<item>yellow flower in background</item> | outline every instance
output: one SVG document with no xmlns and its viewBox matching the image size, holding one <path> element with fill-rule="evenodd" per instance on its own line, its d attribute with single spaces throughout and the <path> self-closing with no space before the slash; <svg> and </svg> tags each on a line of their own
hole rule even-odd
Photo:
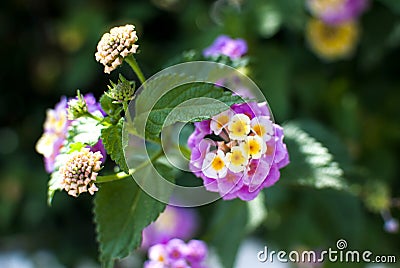
<svg viewBox="0 0 400 268">
<path fill-rule="evenodd" d="M 335 25 L 329 25 L 317 19 L 311 19 L 307 25 L 306 36 L 311 49 L 320 57 L 327 60 L 333 60 L 346 58 L 350 56 L 354 50 L 357 44 L 359 35 L 359 31 L 357 23 L 353 21 L 351 21 Z"/>
</svg>

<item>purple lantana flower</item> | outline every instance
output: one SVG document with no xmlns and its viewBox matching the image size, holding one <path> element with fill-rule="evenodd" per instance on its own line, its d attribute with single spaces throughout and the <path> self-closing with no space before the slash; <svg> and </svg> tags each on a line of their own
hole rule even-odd
<svg viewBox="0 0 400 268">
<path fill-rule="evenodd" d="M 36 145 L 36 151 L 44 156 L 45 169 L 49 173 L 53 172 L 54 168 L 55 160 L 61 149 L 66 138 L 69 126 L 71 122 L 67 117 L 67 101 L 66 97 L 62 97 L 59 103 L 57 103 L 54 109 L 48 109 L 46 113 L 46 119 L 44 125 L 44 132 L 38 141 Z"/>
<path fill-rule="evenodd" d="M 211 46 L 207 48 L 202 52 L 205 57 L 209 57 L 223 55 L 229 56 L 230 58 L 235 59 L 242 57 L 247 51 L 247 44 L 245 40 L 241 39 L 233 39 L 225 35 L 220 35 L 214 42 Z"/>
<path fill-rule="evenodd" d="M 89 113 L 93 113 L 100 112 L 104 117 L 106 114 L 101 107 L 101 105 L 100 103 L 96 101 L 96 99 L 93 94 L 89 93 L 84 95 L 84 99 L 87 105 L 88 111 Z"/>
<path fill-rule="evenodd" d="M 312 14 L 320 19 L 327 24 L 337 25 L 348 21 L 355 20 L 365 11 L 368 5 L 368 0 L 308 0 L 307 5 Z"/>
<path fill-rule="evenodd" d="M 194 209 L 187 208 L 183 208 L 171 206 L 167 206 L 164 212 L 160 215 L 156 221 L 144 229 L 142 234 L 143 236 L 142 245 L 142 249 L 146 249 L 156 244 L 164 244 L 173 238 L 177 238 L 185 240 L 192 238 L 198 226 L 198 217 Z"/>
<path fill-rule="evenodd" d="M 145 262 L 144 267 L 147 268 L 207 268 L 204 264 L 207 254 L 208 250 L 206 245 L 203 241 L 197 240 L 190 240 L 187 244 L 182 240 L 175 238 L 169 241 L 165 244 L 156 244 L 149 248 L 148 254 L 149 260 Z"/>
<path fill-rule="evenodd" d="M 44 156 L 45 169 L 48 173 L 52 173 L 55 169 L 56 158 L 60 153 L 61 149 L 62 149 L 67 138 L 68 130 L 73 121 L 68 119 L 67 113 L 68 105 L 68 100 L 66 97 L 62 97 L 59 103 L 57 103 L 54 109 L 47 109 L 46 118 L 44 125 L 44 132 L 36 144 L 36 151 Z M 89 113 L 99 113 L 97 114 L 104 116 L 105 112 L 101 108 L 100 104 L 96 100 L 92 93 L 87 93 L 84 97 Z M 100 151 L 105 157 L 106 153 L 104 147 L 100 139 L 91 149 L 92 152 Z"/>
<path fill-rule="evenodd" d="M 283 141 L 283 129 L 278 125 L 273 123 L 266 102 L 262 103 L 251 102 L 232 105 L 230 110 L 221 113 L 210 119 L 195 124 L 195 130 L 188 140 L 188 145 L 192 152 L 189 167 L 194 174 L 202 179 L 206 189 L 213 192 L 217 192 L 226 200 L 237 198 L 248 201 L 254 199 L 263 188 L 270 187 L 278 181 L 280 176 L 280 170 L 290 162 L 286 146 Z M 210 134 L 220 137 L 212 139 Z"/>
</svg>

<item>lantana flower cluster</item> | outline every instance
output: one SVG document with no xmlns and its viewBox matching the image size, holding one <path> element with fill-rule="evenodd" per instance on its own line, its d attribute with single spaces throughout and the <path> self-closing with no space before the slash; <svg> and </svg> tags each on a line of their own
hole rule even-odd
<svg viewBox="0 0 400 268">
<path fill-rule="evenodd" d="M 106 151 L 100 138 L 93 146 L 76 151 L 69 154 L 65 151 L 70 129 L 73 127 L 76 120 L 71 118 L 71 110 L 73 105 L 77 103 L 78 98 L 72 98 L 68 100 L 66 97 L 62 97 L 60 102 L 56 104 L 55 109 L 48 109 L 46 119 L 44 125 L 44 132 L 36 144 L 36 151 L 43 155 L 46 171 L 49 173 L 59 172 L 59 176 L 58 187 L 65 190 L 68 194 L 75 197 L 84 192 L 88 192 L 93 195 L 98 188 L 94 185 L 101 163 L 105 161 Z M 105 114 L 100 105 L 92 94 L 88 93 L 81 100 L 85 105 L 85 111 L 100 117 L 104 116 Z"/>
<path fill-rule="evenodd" d="M 74 120 L 68 119 L 68 110 L 69 104 L 73 99 L 68 100 L 66 97 L 62 97 L 60 102 L 56 104 L 54 109 L 48 109 L 46 115 L 44 126 L 44 132 L 36 144 L 36 151 L 44 156 L 45 169 L 48 173 L 52 173 L 55 169 L 55 165 L 56 159 L 64 145 L 67 138 L 69 128 Z M 87 107 L 88 113 L 95 113 L 101 115 L 105 115 L 105 114 L 100 105 L 92 94 L 88 93 L 84 97 Z M 98 151 L 105 152 L 101 139 L 97 144 L 92 147 L 94 151 Z"/>
<path fill-rule="evenodd" d="M 286 146 L 283 142 L 283 129 L 278 125 L 273 123 L 266 102 L 262 103 L 250 102 L 251 103 L 234 104 L 230 109 L 215 116 L 210 120 L 195 123 L 195 130 L 188 140 L 188 145 L 192 151 L 189 167 L 194 174 L 202 179 L 207 190 L 218 193 L 226 200 L 237 198 L 248 201 L 254 199 L 262 189 L 273 185 L 279 180 L 280 174 L 279 169 L 290 163 Z"/>
<path fill-rule="evenodd" d="M 358 19 L 368 6 L 368 0 L 307 0 L 307 6 L 314 18 L 311 18 L 306 29 L 307 30 L 306 35 L 309 44 L 312 50 L 323 59 L 330 60 L 342 59 L 351 56 L 356 47 L 359 37 L 359 30 Z"/>
<path fill-rule="evenodd" d="M 148 254 L 149 260 L 144 263 L 144 268 L 207 268 L 204 264 L 208 252 L 207 245 L 203 241 L 199 240 L 192 240 L 186 243 L 182 240 L 176 238 L 169 241 L 165 244 L 157 244 L 149 248 Z"/>
</svg>

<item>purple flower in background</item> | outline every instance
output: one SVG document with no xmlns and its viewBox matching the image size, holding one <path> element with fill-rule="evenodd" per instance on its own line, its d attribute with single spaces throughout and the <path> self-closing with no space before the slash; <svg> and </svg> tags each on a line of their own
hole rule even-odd
<svg viewBox="0 0 400 268">
<path fill-rule="evenodd" d="M 68 120 L 67 112 L 68 106 L 68 101 L 66 97 L 62 97 L 59 103 L 57 103 L 54 109 L 48 109 L 46 113 L 46 119 L 44 125 L 44 132 L 36 144 L 36 151 L 44 156 L 45 169 L 48 173 L 52 173 L 54 171 L 56 158 L 60 153 L 68 134 L 68 128 L 74 120 Z M 97 113 L 100 115 L 104 116 L 105 114 L 100 105 L 91 93 L 87 93 L 84 97 L 89 113 Z M 92 152 L 101 151 L 102 155 L 106 155 L 104 147 L 100 139 L 91 149 Z M 103 162 L 106 160 L 103 157 Z"/>
<path fill-rule="evenodd" d="M 53 172 L 54 168 L 55 160 L 61 149 L 66 138 L 69 126 L 71 122 L 67 118 L 67 101 L 66 97 L 62 97 L 59 103 L 57 103 L 54 109 L 48 109 L 46 113 L 46 119 L 44 125 L 44 132 L 36 144 L 36 151 L 44 156 L 45 169 L 49 173 Z"/>
<path fill-rule="evenodd" d="M 384 230 L 389 233 L 397 233 L 399 229 L 399 223 L 396 219 L 392 218 L 390 219 L 385 221 L 384 226 Z"/>
<path fill-rule="evenodd" d="M 148 254 L 149 260 L 145 262 L 144 267 L 147 268 L 206 268 L 203 263 L 205 261 L 208 251 L 206 244 L 202 241 L 198 240 L 190 240 L 187 244 L 182 240 L 175 238 L 164 244 L 156 244 L 149 248 Z"/>
<path fill-rule="evenodd" d="M 144 229 L 143 232 L 142 248 L 146 249 L 156 244 L 164 244 L 173 238 L 177 238 L 185 240 L 190 239 L 194 234 L 197 228 L 198 217 L 195 210 L 188 208 L 183 208 L 171 206 L 167 206 L 165 211 L 160 215 L 156 221 Z"/>
<path fill-rule="evenodd" d="M 86 103 L 88 108 L 88 112 L 90 113 L 94 113 L 99 112 L 104 116 L 107 114 L 102 110 L 100 103 L 96 101 L 95 97 L 91 93 L 87 93 L 89 94 L 84 95 L 84 99 Z"/>
<path fill-rule="evenodd" d="M 230 58 L 235 59 L 242 57 L 247 51 L 247 45 L 245 40 L 241 39 L 233 39 L 225 35 L 220 35 L 214 42 L 211 46 L 207 48 L 202 52 L 205 57 L 209 57 L 223 55 L 229 56 Z"/>
<path fill-rule="evenodd" d="M 203 241 L 199 240 L 192 240 L 188 242 L 187 247 L 186 259 L 192 263 L 198 263 L 204 261 L 206 257 L 207 253 L 207 246 Z"/>
<path fill-rule="evenodd" d="M 307 5 L 313 15 L 319 18 L 323 21 L 328 24 L 332 24 L 336 25 L 345 22 L 357 19 L 366 9 L 368 5 L 368 0 L 308 0 Z"/>
<path fill-rule="evenodd" d="M 232 105 L 230 110 L 221 113 L 208 120 L 195 124 L 195 130 L 188 140 L 188 145 L 192 152 L 189 167 L 194 174 L 202 179 L 207 190 L 218 193 L 226 200 L 237 198 L 248 201 L 254 199 L 263 188 L 270 187 L 278 181 L 280 176 L 279 169 L 289 164 L 289 158 L 286 146 L 283 141 L 283 129 L 278 125 L 273 123 L 270 118 L 270 113 L 266 103 L 251 102 Z M 213 140 L 205 137 L 210 133 L 220 137 Z"/>
</svg>

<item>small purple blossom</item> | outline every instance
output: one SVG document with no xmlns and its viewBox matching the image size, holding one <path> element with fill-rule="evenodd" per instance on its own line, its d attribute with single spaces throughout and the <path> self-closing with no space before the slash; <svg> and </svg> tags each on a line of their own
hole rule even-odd
<svg viewBox="0 0 400 268">
<path fill-rule="evenodd" d="M 391 218 L 387 220 L 386 220 L 384 224 L 384 230 L 389 233 L 397 233 L 399 229 L 399 224 L 398 220 L 394 219 L 395 218 Z"/>
<path fill-rule="evenodd" d="M 186 257 L 187 247 L 185 243 L 181 240 L 176 238 L 171 240 L 166 244 L 166 248 L 165 246 L 168 256 L 168 258 L 173 261 L 177 261 L 178 260 L 183 259 Z"/>
<path fill-rule="evenodd" d="M 390 211 L 391 210 L 382 210 L 381 213 L 382 217 L 384 221 L 384 225 L 383 227 L 386 232 L 391 233 L 397 233 L 399 229 L 399 221 L 393 217 Z"/>
<path fill-rule="evenodd" d="M 64 145 L 68 132 L 69 127 L 73 121 L 68 119 L 68 100 L 66 97 L 62 97 L 59 103 L 56 104 L 54 109 L 48 109 L 46 113 L 46 119 L 44 125 L 44 132 L 36 144 L 36 151 L 44 156 L 45 169 L 48 173 L 52 173 L 54 171 L 56 158 L 59 154 Z M 104 116 L 105 114 L 100 105 L 91 93 L 87 93 L 84 97 L 89 113 L 99 113 Z M 101 140 L 90 149 L 94 152 L 99 151 L 103 154 L 101 155 L 106 155 L 104 147 Z M 104 157 L 102 161 L 106 161 Z"/>
<path fill-rule="evenodd" d="M 243 56 L 247 51 L 247 44 L 245 40 L 241 39 L 233 39 L 225 35 L 220 35 L 214 42 L 214 43 L 203 51 L 203 55 L 206 57 L 212 57 L 221 55 L 225 55 L 228 56 L 233 59 L 237 59 Z"/>
<path fill-rule="evenodd" d="M 142 245 L 142 249 L 146 249 L 156 244 L 164 244 L 173 238 L 177 238 L 186 240 L 191 238 L 194 234 L 198 226 L 198 217 L 195 210 L 188 208 L 183 208 L 171 206 L 167 206 L 166 209 L 159 217 L 156 221 L 144 229 L 142 234 L 143 236 Z"/>
<path fill-rule="evenodd" d="M 192 240 L 188 242 L 187 246 L 187 250 L 186 259 L 192 263 L 198 263 L 204 261 L 207 255 L 207 246 L 203 241 L 199 240 Z"/>
<path fill-rule="evenodd" d="M 149 248 L 148 255 L 149 260 L 145 262 L 144 267 L 147 268 L 207 268 L 204 264 L 208 251 L 207 246 L 203 241 L 197 240 L 190 240 L 187 244 L 182 240 L 175 238 L 164 244 L 156 244 Z"/>
<path fill-rule="evenodd" d="M 365 11 L 368 6 L 368 0 L 308 0 L 307 5 L 313 15 L 319 18 L 327 24 L 335 25 L 343 23 L 348 21 L 355 20 Z"/>
<path fill-rule="evenodd" d="M 93 94 L 89 93 L 88 93 L 84 95 L 84 99 L 86 103 L 88 108 L 88 112 L 91 113 L 100 112 L 104 117 L 106 114 L 101 107 L 100 103 L 96 101 L 96 100 Z"/>
<path fill-rule="evenodd" d="M 206 120 L 195 124 L 195 130 L 188 140 L 188 145 L 192 151 L 189 167 L 196 176 L 202 178 L 205 187 L 208 191 L 217 192 L 226 200 L 237 198 L 248 201 L 254 199 L 263 188 L 269 187 L 276 183 L 280 177 L 279 169 L 284 167 L 290 162 L 286 146 L 283 141 L 283 129 L 278 125 L 273 123 L 270 118 L 270 112 L 266 103 L 251 102 L 232 105 L 230 111 L 226 111 L 215 116 L 210 120 Z M 211 133 L 218 136 L 223 141 L 211 140 L 205 136 Z"/>
</svg>

